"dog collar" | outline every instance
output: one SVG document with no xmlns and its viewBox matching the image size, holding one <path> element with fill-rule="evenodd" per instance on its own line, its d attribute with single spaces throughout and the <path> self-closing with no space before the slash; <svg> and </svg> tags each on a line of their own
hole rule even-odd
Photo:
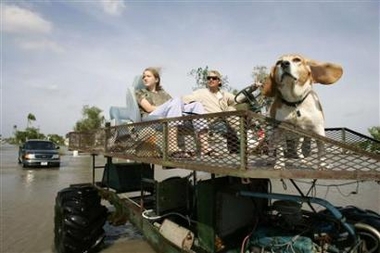
<svg viewBox="0 0 380 253">
<path fill-rule="evenodd" d="M 301 100 L 294 102 L 290 102 L 286 100 L 282 97 L 281 98 L 282 102 L 288 106 L 294 107 L 298 107 L 308 96 L 310 93 L 309 91 Z"/>
</svg>

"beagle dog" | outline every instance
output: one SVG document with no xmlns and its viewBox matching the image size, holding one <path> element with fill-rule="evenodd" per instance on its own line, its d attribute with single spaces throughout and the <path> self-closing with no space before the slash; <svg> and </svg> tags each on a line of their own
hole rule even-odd
<svg viewBox="0 0 380 253">
<path fill-rule="evenodd" d="M 293 124 L 307 131 L 310 131 L 323 136 L 325 135 L 324 124 L 324 117 L 321 104 L 316 92 L 312 88 L 312 84 L 317 83 L 327 85 L 337 82 L 341 77 L 343 73 L 342 67 L 337 64 L 325 62 L 319 62 L 309 59 L 297 54 L 288 54 L 280 57 L 276 63 L 271 69 L 270 74 L 262 88 L 262 94 L 268 97 L 273 97 L 274 99 L 271 105 L 269 113 L 271 117 L 279 121 L 288 122 Z M 273 169 L 285 169 L 285 164 L 284 153 L 286 142 L 283 131 L 278 128 L 274 131 L 273 141 L 278 141 L 283 138 L 282 145 L 273 145 L 278 147 L 273 147 L 276 151 L 276 161 Z M 323 142 L 317 142 L 319 165 L 319 169 L 325 169 L 328 167 L 324 160 L 324 147 Z M 302 150 L 302 145 L 305 140 L 296 138 L 293 144 L 296 149 L 297 155 L 300 159 L 304 158 Z"/>
</svg>

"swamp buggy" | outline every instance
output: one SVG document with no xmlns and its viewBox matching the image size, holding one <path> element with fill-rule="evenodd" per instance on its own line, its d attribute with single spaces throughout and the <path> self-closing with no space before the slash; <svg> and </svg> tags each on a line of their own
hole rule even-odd
<svg viewBox="0 0 380 253">
<path fill-rule="evenodd" d="M 248 105 L 245 109 L 229 112 L 164 119 L 105 127 L 93 132 L 69 132 L 69 149 L 91 154 L 93 158 L 93 182 L 70 186 L 58 192 L 55 207 L 55 248 L 58 253 L 95 252 L 101 250 L 105 234 L 103 227 L 106 220 L 115 225 L 124 224 L 128 221 L 134 225 L 157 252 L 166 253 L 192 252 L 201 253 L 230 252 L 257 253 L 261 252 L 302 253 L 380 253 L 380 214 L 352 206 L 338 207 L 321 198 L 313 197 L 311 193 L 318 179 L 331 179 L 365 181 L 380 181 L 380 155 L 376 151 L 380 150 L 380 142 L 345 128 L 326 129 L 326 137 L 306 132 L 292 125 L 277 122 L 254 110 Z M 202 119 L 209 127 L 209 140 L 213 152 L 205 156 L 199 153 L 199 140 L 195 137 L 192 122 Z M 305 158 L 297 157 L 291 138 L 283 140 L 270 140 L 275 128 L 280 128 L 294 138 L 302 138 L 310 142 L 301 148 Z M 298 195 L 273 193 L 270 179 L 288 179 L 298 191 Z M 282 171 L 273 168 L 277 153 L 273 147 L 278 145 L 287 146 L 284 159 L 286 166 Z M 169 171 L 173 168 L 181 168 L 188 172 L 184 177 L 174 175 L 163 180 L 157 180 L 155 174 L 160 169 Z M 325 151 L 324 158 L 330 168 L 320 170 L 316 141 L 324 142 Z M 168 150 L 175 142 L 192 157 L 185 158 L 169 156 Z M 313 183 L 308 192 L 301 191 L 294 179 L 311 179 Z M 177 125 L 179 140 L 168 139 L 168 127 Z M 227 127 L 236 134 L 237 140 L 232 148 L 227 146 L 229 137 Z M 106 159 L 105 165 L 97 166 L 94 158 L 102 154 Z M 103 168 L 102 180 L 98 183 L 94 177 L 99 168 Z M 103 206 L 101 200 L 109 201 L 112 210 Z M 113 163 L 114 158 L 122 159 L 123 163 Z"/>
</svg>

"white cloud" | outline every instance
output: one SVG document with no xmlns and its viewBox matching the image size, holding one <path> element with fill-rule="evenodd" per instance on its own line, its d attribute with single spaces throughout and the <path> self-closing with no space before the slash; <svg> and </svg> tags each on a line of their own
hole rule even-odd
<svg viewBox="0 0 380 253">
<path fill-rule="evenodd" d="M 49 50 L 53 52 L 59 53 L 63 53 L 64 51 L 63 47 L 56 43 L 56 42 L 45 39 L 40 39 L 42 40 L 35 40 L 23 41 L 19 40 L 18 42 L 18 46 L 23 49 L 26 50 Z"/>
<path fill-rule="evenodd" d="M 126 7 L 124 1 L 122 0 L 101 0 L 101 2 L 103 9 L 106 13 L 111 15 L 118 16 L 122 14 Z"/>
<path fill-rule="evenodd" d="M 217 4 L 205 1 L 206 6 L 200 8 L 199 3 L 190 1 L 173 4 L 164 4 L 160 1 L 108 1 L 104 0 L 68 1 L 21 1 L 15 1 L 23 11 L 27 10 L 49 24 L 51 32 L 15 33 L 2 40 L 7 64 L 3 64 L 3 99 L 4 117 L 3 137 L 12 134 L 12 126 L 25 124 L 24 116 L 31 112 L 36 114 L 44 132 L 66 134 L 81 116 L 82 104 L 94 105 L 102 109 L 107 118 L 110 105 L 125 106 L 125 89 L 132 84 L 134 76 L 149 66 L 162 66 L 163 87 L 173 96 L 180 96 L 189 93 L 194 85 L 194 78 L 187 74 L 193 68 L 208 66 L 228 76 L 231 86 L 237 89 L 245 87 L 252 81 L 251 72 L 255 65 L 264 65 L 270 68 L 280 54 L 298 52 L 317 60 L 335 62 L 344 65 L 344 75 L 337 85 L 329 86 L 315 86 L 322 102 L 326 118 L 327 127 L 346 127 L 367 134 L 368 126 L 379 125 L 379 75 L 372 75 L 379 69 L 378 24 L 378 3 L 360 2 L 350 4 L 358 13 L 347 13 L 348 4 L 337 3 L 324 4 L 308 2 L 302 5 L 301 16 L 293 17 L 294 7 L 291 3 L 281 4 L 281 8 L 275 3 L 224 2 Z M 60 111 L 59 118 L 52 120 L 52 110 Z M 214 15 L 209 13 L 207 6 L 212 6 Z M 141 12 L 150 18 L 141 19 Z M 285 26 L 284 20 L 277 17 L 287 17 Z M 259 13 L 269 13 L 266 17 Z M 31 54 L 25 50 L 36 51 Z M 314 22 L 317 16 L 320 22 Z M 42 102 L 50 106 L 41 106 Z M 350 26 L 345 25 L 351 20 Z M 28 90 L 23 93 L 19 90 Z"/>
<path fill-rule="evenodd" d="M 5 32 L 16 33 L 22 33 L 20 34 L 29 33 L 50 33 L 52 29 L 52 24 L 48 21 L 42 18 L 39 14 L 29 10 L 21 8 L 17 6 L 13 5 L 2 5 L 1 12 L 3 18 L 3 28 Z"/>
<path fill-rule="evenodd" d="M 33 88 L 37 88 L 37 89 L 46 91 L 51 92 L 55 92 L 59 90 L 59 88 L 57 84 L 46 85 L 40 84 L 32 84 L 31 87 Z"/>
</svg>

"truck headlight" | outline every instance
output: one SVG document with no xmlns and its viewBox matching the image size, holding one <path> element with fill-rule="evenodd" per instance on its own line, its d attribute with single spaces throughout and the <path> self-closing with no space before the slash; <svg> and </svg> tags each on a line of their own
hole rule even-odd
<svg viewBox="0 0 380 253">
<path fill-rule="evenodd" d="M 59 159 L 60 157 L 60 155 L 58 154 L 54 154 L 52 157 L 52 159 Z"/>
<path fill-rule="evenodd" d="M 35 154 L 26 154 L 25 157 L 27 159 L 34 159 L 35 158 Z"/>
</svg>

